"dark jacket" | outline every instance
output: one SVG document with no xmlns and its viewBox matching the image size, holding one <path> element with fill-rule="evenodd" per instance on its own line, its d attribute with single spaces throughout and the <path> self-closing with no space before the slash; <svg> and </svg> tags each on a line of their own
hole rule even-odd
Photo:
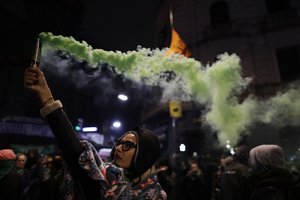
<svg viewBox="0 0 300 200">
<path fill-rule="evenodd" d="M 197 200 L 202 198 L 205 196 L 204 185 L 204 181 L 203 176 L 202 174 L 198 174 L 195 172 L 191 173 L 188 173 L 185 178 L 184 181 L 184 185 L 183 185 L 185 193 L 185 198 L 183 199 L 190 200 Z"/>
<path fill-rule="evenodd" d="M 282 168 L 277 168 L 264 172 L 258 172 L 254 173 L 254 172 L 249 173 L 249 180 L 251 184 L 252 188 L 252 194 L 250 198 L 250 200 L 294 200 L 298 199 L 296 198 L 294 193 L 295 185 L 292 180 L 290 173 L 286 170 Z"/>
<path fill-rule="evenodd" d="M 15 169 L 11 169 L 9 173 L 0 179 L 0 199 L 7 200 L 19 200 L 20 198 L 21 186 L 21 182 L 20 177 L 16 170 Z"/>
<path fill-rule="evenodd" d="M 249 186 L 247 178 L 247 176 L 249 168 L 248 161 L 250 148 L 246 145 L 239 145 L 239 146 L 235 148 L 235 153 L 233 156 L 233 161 L 226 166 L 222 175 L 221 180 L 221 188 L 224 199 L 225 200 L 248 200 L 250 194 L 249 190 Z"/>
<path fill-rule="evenodd" d="M 250 195 L 249 190 L 249 186 L 247 178 L 248 170 L 249 170 L 249 166 L 235 159 L 234 161 L 229 164 L 230 165 L 225 168 L 223 175 L 222 173 L 221 182 L 221 189 L 225 200 L 248 200 Z"/>
<path fill-rule="evenodd" d="M 88 177 L 86 171 L 83 170 L 78 163 L 78 159 L 81 154 L 84 150 L 80 143 L 80 141 L 75 132 L 72 125 L 69 120 L 62 108 L 58 108 L 46 116 L 46 119 L 55 137 L 59 147 L 62 151 L 63 156 L 70 170 L 74 180 L 77 190 L 82 192 L 79 196 L 81 196 L 80 199 L 97 200 L 101 199 L 100 190 L 99 191 L 100 186 L 100 182 L 92 179 Z"/>
</svg>

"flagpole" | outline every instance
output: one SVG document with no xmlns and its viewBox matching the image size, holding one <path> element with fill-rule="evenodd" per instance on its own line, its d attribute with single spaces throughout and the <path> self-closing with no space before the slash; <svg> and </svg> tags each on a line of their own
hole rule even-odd
<svg viewBox="0 0 300 200">
<path fill-rule="evenodd" d="M 171 151 L 169 155 L 170 155 L 170 163 L 172 168 L 175 169 L 176 167 L 176 158 L 177 160 L 176 155 L 176 118 L 172 117 L 171 123 L 171 127 L 170 142 L 170 151 Z"/>
<path fill-rule="evenodd" d="M 170 19 L 170 23 L 171 31 L 174 27 L 173 20 L 173 12 L 171 8 L 170 9 L 169 15 Z"/>
</svg>

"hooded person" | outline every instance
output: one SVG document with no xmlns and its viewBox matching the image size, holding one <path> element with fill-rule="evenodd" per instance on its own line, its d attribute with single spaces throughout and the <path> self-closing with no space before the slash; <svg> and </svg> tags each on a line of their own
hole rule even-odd
<svg viewBox="0 0 300 200">
<path fill-rule="evenodd" d="M 249 161 L 251 169 L 251 170 L 256 171 L 269 171 L 273 169 L 279 169 L 283 168 L 284 160 L 284 154 L 283 150 L 280 146 L 271 144 L 267 144 L 269 145 L 261 145 L 251 149 L 250 154 Z"/>
<path fill-rule="evenodd" d="M 158 199 L 162 200 L 167 199 L 166 193 L 158 182 L 155 169 L 154 164 L 158 157 L 160 148 L 158 138 L 151 130 L 144 128 L 136 127 L 122 135 L 113 147 L 111 157 L 113 162 L 104 162 L 99 155 L 97 151 L 91 143 L 79 139 L 78 136 L 63 109 L 62 103 L 58 100 L 55 101 L 45 78 L 44 74 L 37 66 L 25 69 L 24 82 L 25 87 L 37 95 L 42 106 L 40 111 L 42 116 L 46 119 L 55 137 L 59 147 L 71 173 L 66 173 L 65 182 L 65 191 L 66 199 L 73 199 L 77 198 L 90 199 Z"/>
<path fill-rule="evenodd" d="M 0 189 L 1 199 L 10 200 L 15 200 L 19 199 L 21 191 L 21 184 L 19 175 L 15 169 L 14 171 L 15 162 L 16 164 L 16 156 L 12 149 L 4 149 L 0 151 Z"/>
<path fill-rule="evenodd" d="M 263 144 L 251 149 L 249 157 L 249 162 L 251 171 L 249 174 L 249 178 L 252 188 L 252 192 L 250 200 L 258 200 L 262 199 L 266 200 L 270 199 L 287 200 L 299 199 L 299 196 L 297 197 L 295 186 L 292 180 L 292 177 L 288 170 L 283 168 L 284 162 L 284 154 L 283 150 L 279 145 L 269 144 Z"/>
<path fill-rule="evenodd" d="M 138 183 L 141 179 L 143 174 L 148 170 L 153 170 L 153 166 L 159 156 L 159 151 L 160 147 L 159 145 L 159 141 L 156 135 L 151 130 L 137 126 L 130 131 L 124 134 L 118 139 L 116 143 L 112 149 L 111 159 L 113 163 L 118 164 L 117 158 L 115 158 L 116 151 L 116 147 L 117 147 L 120 140 L 121 142 L 123 138 L 130 133 L 134 135 L 136 139 L 136 149 L 132 160 L 128 168 L 124 172 L 126 176 L 129 180 L 133 180 L 137 178 L 136 182 Z"/>
<path fill-rule="evenodd" d="M 82 169 L 86 169 L 87 174 L 93 179 L 100 181 L 100 186 L 95 194 L 100 192 L 101 199 L 166 199 L 166 193 L 158 182 L 158 179 L 156 174 L 155 163 L 159 155 L 159 141 L 155 133 L 148 129 L 140 127 L 136 127 L 121 136 L 114 145 L 111 152 L 111 162 L 103 162 L 96 150 L 88 141 L 80 141 L 84 149 L 79 158 L 79 163 Z M 67 180 L 66 182 L 72 183 L 72 181 Z M 68 194 L 72 194 L 72 191 L 69 191 Z"/>
</svg>

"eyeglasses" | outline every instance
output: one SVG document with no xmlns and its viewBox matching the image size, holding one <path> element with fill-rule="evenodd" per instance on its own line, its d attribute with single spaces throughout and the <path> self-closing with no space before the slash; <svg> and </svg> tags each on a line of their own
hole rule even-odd
<svg viewBox="0 0 300 200">
<path fill-rule="evenodd" d="M 130 141 L 127 141 L 117 140 L 115 144 L 116 147 L 120 145 L 122 145 L 122 149 L 123 151 L 127 151 L 131 149 L 132 148 L 136 148 L 137 146 L 136 144 Z"/>
</svg>

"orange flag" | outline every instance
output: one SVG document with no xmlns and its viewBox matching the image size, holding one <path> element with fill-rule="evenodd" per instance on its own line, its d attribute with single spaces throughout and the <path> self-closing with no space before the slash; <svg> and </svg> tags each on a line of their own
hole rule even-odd
<svg viewBox="0 0 300 200">
<path fill-rule="evenodd" d="M 181 54 L 187 57 L 190 57 L 191 55 L 191 53 L 189 52 L 185 43 L 181 38 L 179 34 L 178 34 L 174 28 L 172 28 L 171 42 L 170 47 L 166 54 L 167 55 L 177 54 Z"/>
</svg>

